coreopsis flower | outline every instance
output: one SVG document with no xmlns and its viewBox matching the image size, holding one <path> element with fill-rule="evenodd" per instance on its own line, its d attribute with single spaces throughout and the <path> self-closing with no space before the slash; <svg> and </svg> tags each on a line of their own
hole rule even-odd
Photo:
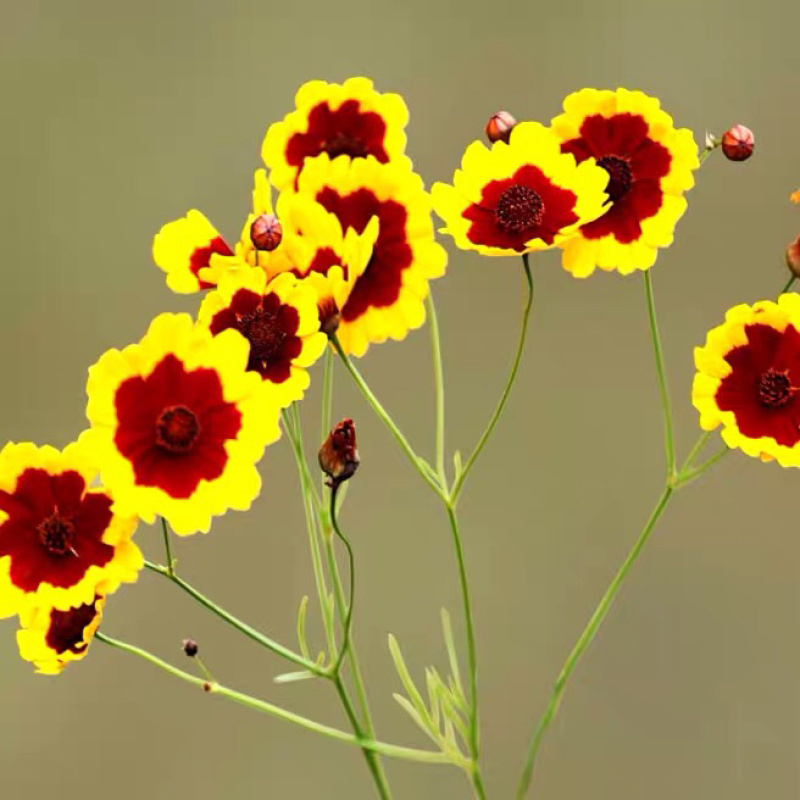
<svg viewBox="0 0 800 800">
<path fill-rule="evenodd" d="M 269 127 L 262 148 L 262 158 L 270 170 L 270 182 L 280 190 L 297 186 L 297 180 L 306 160 L 325 153 L 332 159 L 342 155 L 355 159 L 372 156 L 380 163 L 402 161 L 411 166 L 404 154 L 406 142 L 405 127 L 408 121 L 408 109 L 399 94 L 375 92 L 371 81 L 362 77 L 346 79 L 342 85 L 316 80 L 304 84 L 295 95 L 295 110 Z"/>
<path fill-rule="evenodd" d="M 800 296 L 791 293 L 781 295 L 777 302 L 763 301 L 750 305 L 738 305 L 728 311 L 724 323 L 709 332 L 704 346 L 695 349 L 694 358 L 697 370 L 692 389 L 692 402 L 700 413 L 700 425 L 706 431 L 722 425 L 722 438 L 729 447 L 738 447 L 747 454 L 765 460 L 775 459 L 783 466 L 800 466 Z"/>
<path fill-rule="evenodd" d="M 278 209 L 287 226 L 291 243 L 283 251 L 284 258 L 272 260 L 269 273 L 291 272 L 316 291 L 320 329 L 328 335 L 341 327 L 341 313 L 358 279 L 363 273 L 371 259 L 379 228 L 378 216 L 372 217 L 362 232 L 348 227 L 344 232 L 338 218 L 313 199 L 307 196 L 285 192 L 279 198 Z M 343 334 L 346 340 L 348 323 L 344 322 Z"/>
<path fill-rule="evenodd" d="M 273 400 L 281 409 L 302 398 L 311 381 L 307 370 L 325 351 L 327 336 L 320 331 L 316 293 L 312 287 L 302 284 L 292 273 L 283 273 L 268 282 L 266 272 L 253 268 L 223 276 L 217 289 L 206 296 L 200 308 L 197 320 L 215 335 L 230 329 L 237 331 L 247 340 L 249 347 L 247 369 L 256 372 L 272 390 Z"/>
<path fill-rule="evenodd" d="M 20 616 L 21 627 L 17 633 L 17 643 L 22 659 L 33 663 L 38 673 L 54 675 L 60 673 L 70 662 L 83 659 L 87 653 L 91 641 L 101 622 L 105 599 L 105 595 L 97 594 L 91 601 L 65 610 L 61 610 L 46 606 L 36 606 Z"/>
<path fill-rule="evenodd" d="M 462 158 L 461 169 L 455 172 L 453 185 L 438 183 L 432 187 L 434 210 L 446 222 L 441 232 L 450 234 L 459 248 L 477 251 L 487 255 L 511 256 L 552 247 L 584 223 L 594 219 L 603 213 L 607 174 L 590 160 L 577 165 L 573 156 L 560 153 L 558 138 L 548 129 L 536 122 L 521 122 L 512 129 L 508 145 L 500 139 L 489 148 L 477 140 L 469 145 Z"/>
<path fill-rule="evenodd" d="M 255 466 L 267 444 L 279 439 L 279 406 L 265 392 L 260 375 L 246 370 L 250 354 L 250 344 L 236 331 L 224 331 L 215 336 L 206 328 L 194 325 L 189 314 L 163 314 L 154 319 L 142 340 L 121 350 L 110 349 L 89 369 L 87 415 L 92 427 L 81 436 L 97 452 L 104 482 L 112 489 L 118 504 L 151 524 L 161 514 L 180 536 L 210 529 L 211 518 L 229 509 L 246 510 L 260 491 L 260 478 Z"/>
<path fill-rule="evenodd" d="M 658 250 L 671 244 L 676 223 L 688 206 L 683 194 L 694 185 L 693 171 L 699 166 L 696 143 L 690 130 L 674 128 L 672 120 L 660 107 L 659 101 L 638 91 L 582 89 L 564 100 L 564 113 L 552 120 L 552 128 L 560 139 L 562 152 L 573 154 L 579 162 L 594 160 L 606 173 L 608 203 L 602 216 L 582 226 L 574 237 L 563 242 L 562 266 L 576 277 L 587 277 L 597 268 L 626 274 L 651 267 L 656 259 Z"/>
<path fill-rule="evenodd" d="M 29 443 L 9 443 L 0 452 L 0 617 L 7 617 L 38 605 L 64 610 L 92 601 L 98 586 L 103 583 L 105 593 L 114 592 L 121 583 L 135 581 L 143 564 L 142 555 L 131 539 L 136 527 L 136 516 L 121 511 L 108 489 L 90 486 L 97 474 L 97 462 L 92 451 L 79 443 L 70 444 L 62 452 L 50 446 L 39 447 Z"/>
<path fill-rule="evenodd" d="M 370 343 L 380 343 L 389 338 L 401 341 L 410 330 L 421 326 L 425 318 L 424 300 L 429 290 L 428 281 L 445 274 L 446 252 L 434 239 L 430 199 L 423 186 L 422 179 L 406 166 L 396 163 L 381 164 L 372 156 L 352 160 L 344 157 L 332 159 L 324 154 L 307 161 L 299 178 L 299 193 L 314 200 L 336 217 L 345 233 L 348 228 L 368 238 L 371 220 L 377 217 L 378 231 L 368 263 L 353 285 L 348 298 L 341 309 L 341 320 L 337 334 L 344 351 L 357 356 L 364 355 Z"/>
<path fill-rule="evenodd" d="M 272 253 L 280 245 L 281 237 L 275 227 L 278 222 L 272 213 L 271 192 L 265 169 L 256 170 L 254 180 L 253 209 L 245 221 L 239 241 L 231 246 L 205 216 L 196 209 L 190 210 L 185 216 L 164 225 L 153 240 L 153 260 L 166 274 L 167 286 L 177 293 L 191 293 L 215 287 L 224 273 L 250 266 L 266 267 Z"/>
</svg>

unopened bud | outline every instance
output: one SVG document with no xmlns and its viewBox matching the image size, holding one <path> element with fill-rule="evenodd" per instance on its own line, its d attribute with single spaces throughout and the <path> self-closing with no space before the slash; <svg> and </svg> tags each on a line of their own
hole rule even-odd
<svg viewBox="0 0 800 800">
<path fill-rule="evenodd" d="M 195 657 L 199 650 L 198 644 L 194 640 L 190 639 L 185 639 L 182 644 L 183 650 L 186 656 L 191 657 Z"/>
<path fill-rule="evenodd" d="M 785 254 L 787 266 L 794 276 L 800 278 L 800 235 L 787 247 Z"/>
<path fill-rule="evenodd" d="M 509 113 L 505 111 L 500 111 L 491 116 L 485 127 L 485 133 L 489 141 L 493 143 L 500 141 L 508 143 L 512 129 L 516 126 L 517 122 L 515 118 Z"/>
<path fill-rule="evenodd" d="M 250 229 L 250 237 L 253 244 L 259 251 L 272 251 L 278 247 L 282 239 L 282 227 L 276 216 L 272 214 L 260 214 L 252 223 Z"/>
<path fill-rule="evenodd" d="M 747 159 L 753 154 L 754 146 L 754 135 L 750 129 L 742 125 L 735 125 L 726 131 L 723 135 L 721 142 L 721 146 L 725 155 L 729 160 L 736 161 L 742 161 Z"/>
<path fill-rule="evenodd" d="M 336 425 L 320 449 L 318 456 L 320 468 L 328 477 L 327 485 L 333 488 L 352 477 L 359 465 L 360 461 L 356 444 L 356 435 L 354 423 L 351 419 L 345 418 Z"/>
<path fill-rule="evenodd" d="M 712 150 L 716 148 L 720 143 L 720 141 L 714 134 L 707 131 L 705 135 L 705 141 L 704 145 L 706 150 Z"/>
</svg>

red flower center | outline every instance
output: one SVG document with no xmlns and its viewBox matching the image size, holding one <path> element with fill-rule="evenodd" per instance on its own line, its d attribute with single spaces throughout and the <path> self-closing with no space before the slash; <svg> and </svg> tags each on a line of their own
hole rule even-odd
<svg viewBox="0 0 800 800">
<path fill-rule="evenodd" d="M 784 372 L 779 372 L 771 368 L 761 375 L 758 385 L 758 392 L 761 403 L 768 408 L 780 408 L 784 406 L 791 400 L 793 389 L 788 375 Z"/>
<path fill-rule="evenodd" d="M 249 340 L 251 348 L 251 358 L 261 362 L 267 362 L 275 359 L 287 337 L 287 332 L 281 327 L 278 313 L 259 308 L 239 318 L 237 327 L 244 336 Z"/>
<path fill-rule="evenodd" d="M 346 155 L 352 158 L 365 157 L 369 154 L 369 150 L 366 144 L 362 140 L 351 134 L 345 131 L 336 131 L 330 138 L 325 140 L 322 145 L 322 150 L 328 153 L 332 159 L 340 155 Z"/>
<path fill-rule="evenodd" d="M 597 161 L 598 166 L 602 167 L 609 175 L 609 180 L 606 188 L 606 192 L 609 196 L 611 202 L 615 202 L 628 192 L 632 185 L 633 175 L 628 158 L 622 158 L 617 156 L 609 155 L 602 158 Z"/>
<path fill-rule="evenodd" d="M 189 453 L 196 441 L 201 428 L 196 414 L 184 405 L 167 407 L 159 416 L 156 425 L 156 442 L 159 447 L 171 453 L 182 454 Z"/>
<path fill-rule="evenodd" d="M 75 532 L 75 528 L 72 522 L 60 514 L 57 509 L 37 526 L 37 530 L 41 544 L 52 555 L 61 556 L 71 553 L 77 555 L 73 543 Z"/>
<path fill-rule="evenodd" d="M 86 650 L 88 644 L 83 641 L 85 629 L 90 625 L 97 615 L 96 606 L 97 596 L 91 604 L 84 604 L 66 611 L 52 610 L 50 616 L 50 624 L 45 639 L 47 645 L 58 654 L 69 652 L 77 654 Z"/>
<path fill-rule="evenodd" d="M 538 192 L 528 186 L 513 184 L 500 195 L 494 212 L 498 226 L 508 233 L 518 234 L 531 229 L 540 225 L 544 216 L 544 203 Z"/>
</svg>

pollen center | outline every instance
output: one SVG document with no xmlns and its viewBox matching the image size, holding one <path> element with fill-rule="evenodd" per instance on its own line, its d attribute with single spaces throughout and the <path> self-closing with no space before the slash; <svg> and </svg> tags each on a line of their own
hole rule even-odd
<svg viewBox="0 0 800 800">
<path fill-rule="evenodd" d="M 61 516 L 57 509 L 53 514 L 38 525 L 37 530 L 41 545 L 52 555 L 61 556 L 75 552 L 73 544 L 75 529 L 71 521 Z"/>
<path fill-rule="evenodd" d="M 775 409 L 785 406 L 792 399 L 793 388 L 788 377 L 785 373 L 769 369 L 761 375 L 758 385 L 758 389 L 759 399 L 762 405 L 768 408 Z"/>
<path fill-rule="evenodd" d="M 632 184 L 633 177 L 630 165 L 627 159 L 615 156 L 605 156 L 597 161 L 598 166 L 602 167 L 609 174 L 609 180 L 605 190 L 612 202 L 616 201 L 626 194 Z"/>
<path fill-rule="evenodd" d="M 325 141 L 322 148 L 333 159 L 340 155 L 346 155 L 352 158 L 362 158 L 367 156 L 369 151 L 367 145 L 360 139 L 339 130 L 335 135 Z"/>
<path fill-rule="evenodd" d="M 277 357 L 286 338 L 286 334 L 282 327 L 278 314 L 274 312 L 260 308 L 248 314 L 242 315 L 238 320 L 237 329 L 247 338 L 251 345 L 250 358 L 251 364 L 261 364 L 273 360 Z"/>
<path fill-rule="evenodd" d="M 200 425 L 195 413 L 185 406 L 177 405 L 165 409 L 158 418 L 156 429 L 156 442 L 162 449 L 175 454 L 183 454 L 189 452 L 196 442 L 200 429 Z"/>
<path fill-rule="evenodd" d="M 544 214 L 544 203 L 540 195 L 533 189 L 525 185 L 514 184 L 504 191 L 499 198 L 494 212 L 498 226 L 507 233 L 518 234 L 541 225 Z"/>
</svg>

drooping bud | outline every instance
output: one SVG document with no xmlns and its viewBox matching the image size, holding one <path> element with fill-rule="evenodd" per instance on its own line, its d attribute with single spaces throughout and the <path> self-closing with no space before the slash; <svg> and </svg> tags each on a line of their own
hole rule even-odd
<svg viewBox="0 0 800 800">
<path fill-rule="evenodd" d="M 253 244 L 259 251 L 272 251 L 278 247 L 282 239 L 282 227 L 276 216 L 272 214 L 260 214 L 252 223 L 250 229 L 250 237 Z"/>
<path fill-rule="evenodd" d="M 331 432 L 319 451 L 318 457 L 320 468 L 328 477 L 327 485 L 334 489 L 353 475 L 358 467 L 360 462 L 356 444 L 356 435 L 354 423 L 351 419 L 345 418 L 339 422 Z"/>
<path fill-rule="evenodd" d="M 182 646 L 185 655 L 192 658 L 196 656 L 199 650 L 198 644 L 193 640 L 188 638 L 183 641 Z"/>
<path fill-rule="evenodd" d="M 725 155 L 729 160 L 736 161 L 742 161 L 747 159 L 753 154 L 754 148 L 754 136 L 752 131 L 748 128 L 742 125 L 735 125 L 726 131 L 723 135 L 721 142 L 721 146 Z"/>
<path fill-rule="evenodd" d="M 505 111 L 500 111 L 491 116 L 485 127 L 485 133 L 490 143 L 494 143 L 498 141 L 509 142 L 511 132 L 517 123 L 516 119 L 509 113 Z"/>
<path fill-rule="evenodd" d="M 787 247 L 785 255 L 788 268 L 795 277 L 800 278 L 800 235 Z"/>
</svg>

